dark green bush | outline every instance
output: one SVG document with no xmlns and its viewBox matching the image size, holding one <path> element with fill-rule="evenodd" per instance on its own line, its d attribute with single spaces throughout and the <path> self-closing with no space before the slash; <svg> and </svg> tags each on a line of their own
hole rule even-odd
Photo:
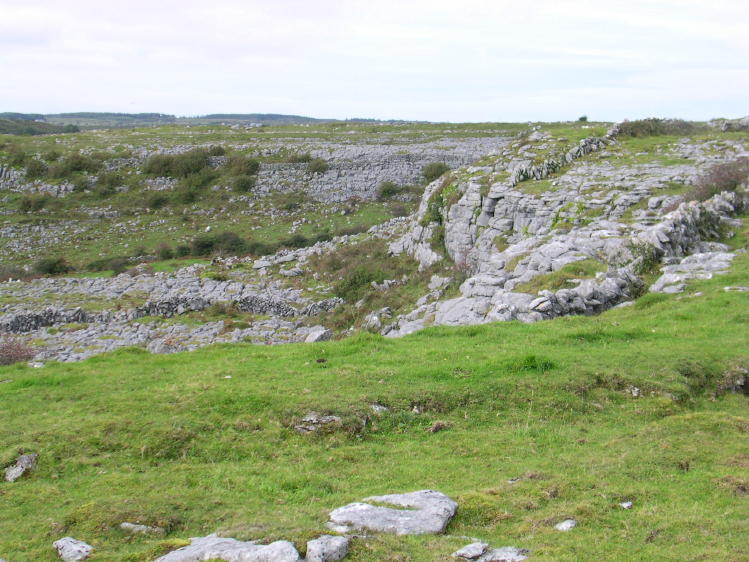
<svg viewBox="0 0 749 562">
<path fill-rule="evenodd" d="M 258 160 L 239 155 L 234 155 L 229 158 L 225 166 L 229 173 L 236 176 L 252 176 L 258 173 L 260 166 L 260 164 Z"/>
<path fill-rule="evenodd" d="M 242 176 L 235 177 L 232 182 L 232 188 L 235 192 L 240 193 L 247 193 L 252 191 L 256 185 L 256 181 L 255 177 L 246 175 L 240 175 Z"/>
<path fill-rule="evenodd" d="M 54 149 L 52 149 L 43 154 L 43 159 L 48 162 L 53 162 L 59 160 L 62 156 L 62 154 L 58 151 Z"/>
<path fill-rule="evenodd" d="M 40 160 L 36 159 L 32 159 L 27 162 L 26 168 L 26 177 L 31 180 L 38 179 L 45 177 L 48 171 L 48 168 L 46 164 Z"/>
<path fill-rule="evenodd" d="M 74 269 L 67 263 L 65 259 L 61 257 L 55 258 L 45 258 L 41 259 L 34 264 L 34 271 L 40 274 L 47 275 L 58 275 L 68 273 Z"/>
<path fill-rule="evenodd" d="M 309 162 L 307 170 L 311 173 L 320 174 L 325 172 L 329 169 L 329 165 L 325 160 L 317 158 Z"/>
<path fill-rule="evenodd" d="M 159 260 L 168 260 L 174 258 L 175 254 L 171 247 L 168 243 L 164 242 L 158 246 L 156 254 Z"/>
<path fill-rule="evenodd" d="M 152 209 L 159 209 L 164 207 L 169 203 L 169 199 L 167 195 L 161 193 L 157 193 L 150 196 L 147 201 L 147 206 Z"/>
<path fill-rule="evenodd" d="M 118 256 L 116 257 L 109 257 L 93 261 L 86 265 L 86 269 L 90 271 L 106 271 L 111 270 L 116 275 L 124 272 L 129 266 L 130 262 L 128 257 Z"/>
<path fill-rule="evenodd" d="M 155 177 L 162 177 L 185 178 L 191 175 L 198 174 L 210 168 L 209 153 L 206 149 L 194 149 L 187 152 L 176 155 L 166 155 L 162 154 L 154 155 L 148 158 L 144 165 L 143 170 L 145 174 Z"/>
<path fill-rule="evenodd" d="M 678 135 L 689 134 L 695 130 L 695 124 L 683 120 L 673 119 L 649 118 L 645 119 L 630 121 L 625 121 L 619 124 L 619 136 L 636 137 L 642 137 L 668 135 Z"/>
<path fill-rule="evenodd" d="M 48 195 L 25 195 L 21 200 L 19 204 L 19 211 L 22 213 L 27 213 L 40 211 L 52 201 L 52 197 Z"/>
<path fill-rule="evenodd" d="M 97 173 L 102 167 L 101 161 L 90 156 L 75 153 L 67 156 L 50 166 L 48 172 L 49 177 L 57 179 L 64 179 L 69 178 L 76 173 Z"/>
<path fill-rule="evenodd" d="M 348 302 L 354 302 L 360 299 L 367 291 L 367 287 L 374 281 L 380 283 L 384 281 L 385 275 L 382 270 L 371 265 L 367 264 L 360 264 L 351 273 L 335 285 L 333 289 L 334 294 Z"/>
<path fill-rule="evenodd" d="M 190 255 L 190 250 L 191 252 L 190 246 L 184 245 L 178 245 L 175 250 L 175 253 L 176 257 L 186 257 Z"/>
<path fill-rule="evenodd" d="M 434 162 L 429 164 L 428 164 L 422 168 L 422 174 L 425 179 L 427 183 L 430 183 L 438 178 L 448 171 L 449 171 L 449 167 L 445 163 L 439 162 Z"/>
<path fill-rule="evenodd" d="M 578 118 L 578 122 L 582 122 L 584 123 L 588 121 L 588 119 L 587 115 L 583 115 Z"/>
<path fill-rule="evenodd" d="M 391 181 L 385 181 L 380 184 L 377 190 L 377 198 L 380 202 L 391 198 L 401 193 L 402 188 L 395 183 Z"/>
<path fill-rule="evenodd" d="M 207 152 L 209 156 L 222 156 L 226 154 L 226 151 L 224 147 L 220 145 L 213 145 L 208 148 Z"/>
<path fill-rule="evenodd" d="M 224 254 L 241 254 L 247 252 L 247 242 L 235 233 L 230 231 L 214 234 L 207 234 L 198 236 L 191 242 L 191 254 L 197 256 L 206 256 L 217 253 Z"/>
</svg>

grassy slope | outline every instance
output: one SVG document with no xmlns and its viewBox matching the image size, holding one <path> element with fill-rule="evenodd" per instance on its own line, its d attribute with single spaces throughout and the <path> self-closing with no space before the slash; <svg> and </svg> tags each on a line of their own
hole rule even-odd
<svg viewBox="0 0 749 562">
<path fill-rule="evenodd" d="M 531 325 L 510 323 L 452 329 L 430 329 L 398 341 L 363 335 L 339 342 L 267 348 L 247 345 L 215 346 L 192 353 L 158 356 L 131 349 L 74 364 L 51 365 L 39 371 L 21 365 L 0 369 L 0 463 L 12 460 L 20 447 L 41 453 L 40 469 L 29 478 L 0 487 L 0 555 L 12 561 L 56 559 L 50 543 L 67 534 L 94 544 L 97 560 L 148 560 L 187 537 L 218 531 L 240 538 L 305 540 L 322 529 L 328 510 L 368 495 L 436 487 L 459 500 L 460 510 L 444 537 L 375 537 L 355 542 L 350 560 L 447 560 L 450 552 L 466 543 L 461 534 L 532 549 L 534 560 L 748 560 L 749 413 L 746 396 L 714 393 L 727 369 L 749 363 L 749 299 L 746 293 L 724 293 L 723 285 L 747 285 L 749 256 L 738 257 L 732 274 L 692 284 L 703 296 L 647 296 L 636 305 L 592 318 L 572 317 Z M 310 410 L 342 415 L 345 428 L 322 436 L 298 436 L 288 425 Z M 123 520 L 165 524 L 173 528 L 167 538 L 128 538 L 114 527 Z M 360 427 L 372 401 L 387 405 L 390 412 Z M 579 519 L 578 529 L 560 534 L 551 525 L 567 517 Z M 424 430 L 440 419 L 450 428 L 435 434 Z M 630 512 L 616 506 L 627 499 L 635 502 Z M 641 388 L 642 396 L 634 399 L 630 386 Z M 411 412 L 418 403 L 424 413 Z"/>
</svg>

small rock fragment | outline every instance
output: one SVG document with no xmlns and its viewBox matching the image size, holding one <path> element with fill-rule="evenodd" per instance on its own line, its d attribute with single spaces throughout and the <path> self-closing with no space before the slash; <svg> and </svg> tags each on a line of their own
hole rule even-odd
<svg viewBox="0 0 749 562">
<path fill-rule="evenodd" d="M 127 522 L 120 523 L 120 529 L 126 532 L 133 534 L 164 534 L 165 530 L 160 527 L 135 524 Z"/>
<path fill-rule="evenodd" d="M 28 472 L 36 468 L 38 457 L 38 453 L 33 453 L 29 454 L 24 454 L 19 457 L 14 465 L 7 467 L 5 471 L 5 480 L 9 482 L 13 482 L 23 476 Z"/>
<path fill-rule="evenodd" d="M 307 542 L 306 562 L 336 562 L 343 559 L 347 555 L 349 546 L 350 539 L 346 537 L 327 535 L 323 535 L 318 538 Z"/>
<path fill-rule="evenodd" d="M 452 556 L 456 558 L 475 559 L 482 555 L 486 552 L 489 547 L 489 543 L 479 542 L 475 542 L 468 545 L 453 553 Z"/>
<path fill-rule="evenodd" d="M 555 525 L 554 528 L 559 531 L 568 531 L 576 527 L 577 523 L 575 519 L 567 519 Z"/>
<path fill-rule="evenodd" d="M 624 509 L 631 509 L 633 505 L 633 502 L 629 501 L 625 501 L 627 502 L 622 502 L 618 505 Z"/>
<path fill-rule="evenodd" d="M 497 549 L 491 549 L 487 543 L 480 542 L 476 542 L 466 546 L 452 554 L 453 557 L 476 562 L 521 562 L 527 559 L 528 549 L 518 549 L 514 547 L 504 547 Z"/>
<path fill-rule="evenodd" d="M 53 545 L 56 549 L 60 558 L 66 562 L 75 562 L 87 559 L 93 551 L 93 547 L 85 542 L 69 537 L 65 537 L 53 543 Z"/>
</svg>

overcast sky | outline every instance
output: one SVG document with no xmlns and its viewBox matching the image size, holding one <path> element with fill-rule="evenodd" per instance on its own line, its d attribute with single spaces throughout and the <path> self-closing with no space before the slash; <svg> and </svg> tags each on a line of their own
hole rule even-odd
<svg viewBox="0 0 749 562">
<path fill-rule="evenodd" d="M 47 113 L 74 111 L 162 112 L 183 115 L 236 112 L 289 113 L 335 118 L 365 117 L 450 121 L 569 120 L 587 114 L 591 119 L 610 120 L 655 116 L 707 119 L 718 116 L 735 117 L 749 114 L 749 0 L 273 0 L 119 0 L 0 0 L 0 110 Z"/>
</svg>

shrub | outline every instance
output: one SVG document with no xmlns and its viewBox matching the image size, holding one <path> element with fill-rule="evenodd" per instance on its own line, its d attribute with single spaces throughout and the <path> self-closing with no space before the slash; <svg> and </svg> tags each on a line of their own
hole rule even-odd
<svg viewBox="0 0 749 562">
<path fill-rule="evenodd" d="M 396 205 L 393 205 L 390 210 L 392 217 L 396 218 L 399 217 L 405 217 L 409 215 L 408 209 L 405 205 L 400 204 Z"/>
<path fill-rule="evenodd" d="M 385 276 L 382 270 L 369 264 L 361 264 L 354 269 L 351 273 L 335 285 L 333 290 L 334 294 L 348 302 L 354 302 L 363 296 L 368 286 L 374 281 L 380 283 L 384 281 Z"/>
<path fill-rule="evenodd" d="M 33 358 L 35 354 L 35 350 L 17 338 L 7 337 L 0 341 L 0 365 L 11 365 L 18 362 L 27 361 Z"/>
<path fill-rule="evenodd" d="M 225 166 L 228 171 L 233 175 L 240 176 L 251 176 L 257 174 L 261 165 L 258 160 L 239 155 L 234 155 L 229 158 Z"/>
<path fill-rule="evenodd" d="M 584 123 L 588 121 L 588 119 L 587 115 L 583 115 L 578 118 L 578 122 L 580 122 Z"/>
<path fill-rule="evenodd" d="M 165 206 L 169 203 L 169 199 L 166 195 L 159 193 L 150 196 L 147 201 L 147 206 L 152 209 L 159 209 Z"/>
<path fill-rule="evenodd" d="M 210 156 L 221 156 L 225 155 L 226 151 L 224 147 L 220 145 L 213 145 L 208 148 L 207 153 Z"/>
<path fill-rule="evenodd" d="M 43 159 L 48 162 L 53 162 L 59 160 L 62 156 L 62 154 L 58 151 L 54 149 L 52 149 L 48 151 L 43 155 Z"/>
<path fill-rule="evenodd" d="M 67 263 L 65 259 L 61 257 L 55 258 L 44 258 L 38 261 L 34 265 L 34 269 L 37 273 L 45 275 L 58 275 L 68 273 L 74 269 Z"/>
<path fill-rule="evenodd" d="M 201 173 L 206 169 L 210 168 L 209 153 L 206 149 L 194 149 L 182 154 L 172 155 L 157 154 L 148 158 L 144 165 L 143 170 L 147 175 L 158 177 L 186 178 L 188 176 Z"/>
<path fill-rule="evenodd" d="M 45 177 L 48 171 L 48 168 L 46 164 L 40 160 L 36 159 L 31 159 L 26 166 L 26 177 L 31 180 Z"/>
<path fill-rule="evenodd" d="M 381 183 L 378 187 L 377 192 L 377 198 L 380 202 L 391 198 L 402 192 L 402 188 L 395 183 L 390 181 L 386 181 Z"/>
<path fill-rule="evenodd" d="M 246 175 L 242 175 L 233 179 L 232 184 L 232 188 L 235 192 L 240 193 L 247 193 L 253 190 L 256 184 L 255 177 Z"/>
<path fill-rule="evenodd" d="M 168 260 L 174 258 L 174 252 L 171 247 L 168 243 L 162 242 L 158 247 L 156 253 L 158 259 L 163 260 Z"/>
<path fill-rule="evenodd" d="M 714 165 L 703 174 L 696 180 L 694 188 L 684 195 L 687 200 L 704 201 L 717 194 L 724 191 L 734 191 L 742 185 L 746 184 L 749 179 L 749 158 L 743 157 L 735 160 Z"/>
<path fill-rule="evenodd" d="M 175 253 L 176 257 L 186 257 L 190 255 L 190 251 L 191 251 L 190 247 L 186 245 L 178 245 L 175 250 Z"/>
<path fill-rule="evenodd" d="M 4 282 L 10 279 L 21 279 L 29 276 L 24 270 L 12 265 L 0 265 L 0 282 Z"/>
<path fill-rule="evenodd" d="M 429 164 L 428 164 L 422 168 L 422 174 L 425 179 L 427 183 L 430 183 L 438 178 L 448 171 L 449 171 L 449 167 L 445 163 L 439 162 L 434 162 Z"/>
<path fill-rule="evenodd" d="M 52 198 L 48 195 L 25 195 L 21 200 L 19 204 L 19 211 L 22 213 L 27 213 L 40 211 L 42 209 L 50 203 Z"/>
<path fill-rule="evenodd" d="M 207 256 L 215 253 L 230 254 L 239 254 L 247 252 L 247 242 L 234 232 L 226 231 L 221 233 L 200 235 L 193 240 L 191 244 L 191 251 L 192 255 L 201 256 Z"/>
<path fill-rule="evenodd" d="M 329 165 L 325 160 L 317 158 L 318 159 L 311 160 L 308 165 L 307 169 L 310 173 L 321 174 L 325 172 L 329 169 Z"/>
<path fill-rule="evenodd" d="M 648 118 L 643 120 L 625 121 L 619 124 L 619 136 L 640 137 L 667 135 L 678 135 L 689 134 L 695 130 L 694 124 L 683 120 L 675 119 L 668 119 Z"/>
<path fill-rule="evenodd" d="M 302 153 L 293 154 L 287 157 L 286 161 L 289 163 L 310 163 L 312 160 L 311 154 L 308 152 Z"/>
</svg>

